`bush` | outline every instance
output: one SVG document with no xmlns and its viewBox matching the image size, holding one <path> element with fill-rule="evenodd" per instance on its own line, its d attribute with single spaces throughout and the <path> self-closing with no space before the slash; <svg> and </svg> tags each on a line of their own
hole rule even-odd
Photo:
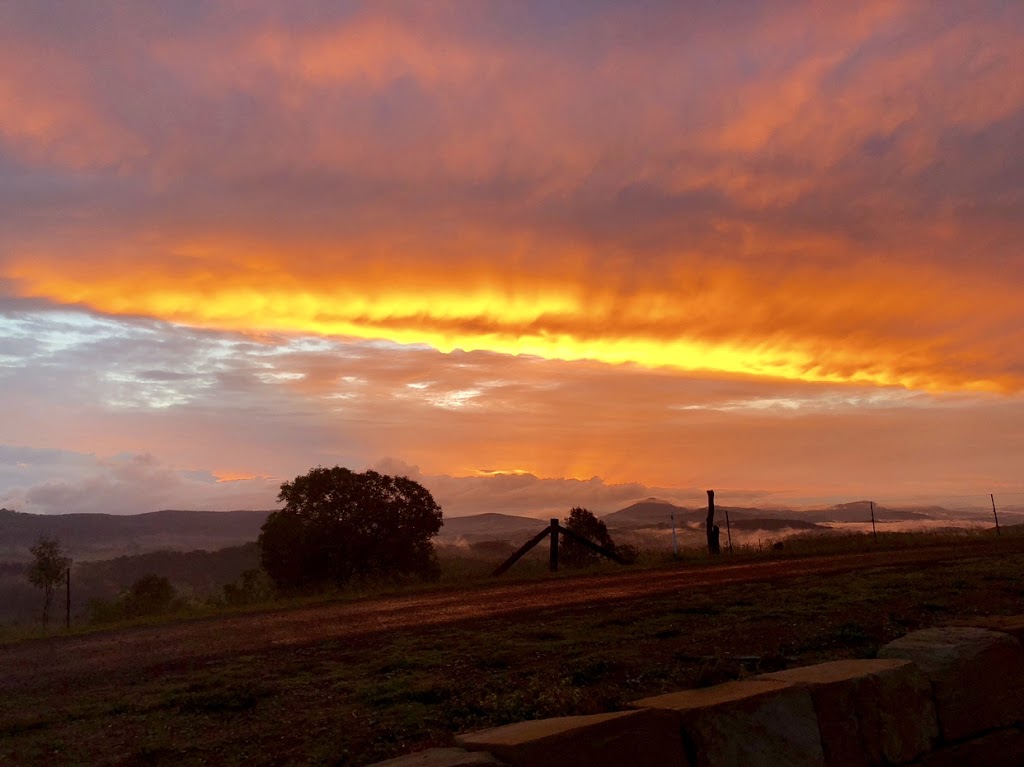
<svg viewBox="0 0 1024 767">
<path fill-rule="evenodd" d="M 574 507 L 563 521 L 562 526 L 597 545 L 619 554 L 615 544 L 607 530 L 607 526 L 590 511 L 581 507 Z M 604 557 L 567 536 L 561 536 L 559 558 L 567 567 L 583 567 L 596 563 Z"/>
</svg>

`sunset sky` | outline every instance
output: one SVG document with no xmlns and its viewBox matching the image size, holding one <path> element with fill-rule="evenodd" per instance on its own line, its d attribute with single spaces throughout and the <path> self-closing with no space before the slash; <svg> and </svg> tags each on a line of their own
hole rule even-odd
<svg viewBox="0 0 1024 767">
<path fill-rule="evenodd" d="M 0 506 L 34 512 L 273 508 L 279 484 L 317 465 L 396 471 L 423 481 L 450 515 L 492 511 L 543 515 L 579 504 L 607 512 L 649 495 L 697 504 L 708 487 L 734 505 L 978 497 L 1024 498 L 1024 4 L 1014 0 L 814 2 L 313 2 L 26 2 L 0 2 Z"/>
</svg>

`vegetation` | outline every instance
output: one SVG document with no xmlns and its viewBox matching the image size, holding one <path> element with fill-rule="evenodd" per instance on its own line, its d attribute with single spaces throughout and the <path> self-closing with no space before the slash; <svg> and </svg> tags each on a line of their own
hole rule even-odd
<svg viewBox="0 0 1024 767">
<path fill-rule="evenodd" d="M 55 589 L 66 582 L 67 573 L 72 561 L 65 553 L 60 544 L 58 539 L 45 536 L 41 536 L 36 543 L 30 550 L 32 560 L 27 572 L 28 580 L 35 586 L 44 590 L 44 601 L 42 613 L 42 621 L 44 628 L 48 625 L 50 609 Z"/>
<path fill-rule="evenodd" d="M 580 507 L 573 507 L 563 522 L 562 526 L 597 545 L 616 553 L 627 562 L 635 562 L 639 552 L 630 545 L 617 546 L 608 531 L 606 524 L 587 509 Z M 567 536 L 561 536 L 559 558 L 562 563 L 571 568 L 587 567 L 601 561 L 601 555 Z"/>
<path fill-rule="evenodd" d="M 108 623 L 128 619 L 157 616 L 174 612 L 181 607 L 181 603 L 175 589 L 167 578 L 153 574 L 149 574 L 139 579 L 125 592 L 112 602 L 93 600 L 89 605 L 91 623 Z"/>
<path fill-rule="evenodd" d="M 439 568 L 431 540 L 442 526 L 442 511 L 426 488 L 411 479 L 372 472 L 357 473 L 342 467 L 326 468 L 318 467 L 282 485 L 278 500 L 285 503 L 285 508 L 270 515 L 263 526 L 258 540 L 263 568 L 279 588 L 292 589 L 344 584 L 355 578 L 375 578 L 411 574 L 423 577 L 438 577 Z"/>
<path fill-rule="evenodd" d="M 582 607 L 551 604 L 540 610 L 515 615 L 372 633 L 357 639 L 333 640 L 216 658 L 217 663 L 191 663 L 154 674 L 149 666 L 121 668 L 98 683 L 77 686 L 75 696 L 66 696 L 63 679 L 52 676 L 13 695 L 0 695 L 0 763 L 52 764 L 56 753 L 65 764 L 125 763 L 142 764 L 309 764 L 362 765 L 426 747 L 451 745 L 457 733 L 529 718 L 611 711 L 647 695 L 720 682 L 782 667 L 848 657 L 872 657 L 880 645 L 911 630 L 976 616 L 1020 613 L 1024 561 L 1019 547 L 993 543 L 992 554 L 957 561 L 719 586 Z M 568 590 L 587 576 L 561 576 Z"/>
<path fill-rule="evenodd" d="M 244 572 L 238 582 L 226 584 L 223 589 L 223 601 L 226 606 L 241 607 L 263 604 L 269 602 L 277 595 L 273 584 L 263 570 L 254 568 Z"/>
<path fill-rule="evenodd" d="M 156 551 L 104 560 L 78 563 L 73 573 L 75 592 L 85 598 L 111 599 L 117 596 L 142 577 L 153 574 L 167 578 L 179 592 L 202 598 L 218 592 L 224 584 L 235 581 L 247 570 L 259 567 L 259 554 L 255 541 L 247 544 L 219 549 L 215 551 Z"/>
</svg>

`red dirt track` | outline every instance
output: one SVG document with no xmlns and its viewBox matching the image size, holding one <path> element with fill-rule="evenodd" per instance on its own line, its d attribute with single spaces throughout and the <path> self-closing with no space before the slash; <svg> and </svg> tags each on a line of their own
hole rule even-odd
<svg viewBox="0 0 1024 767">
<path fill-rule="evenodd" d="M 323 641 L 360 637 L 418 626 L 461 623 L 469 620 L 628 599 L 730 583 L 759 582 L 820 574 L 833 574 L 879 567 L 903 567 L 1024 552 L 1024 540 L 1011 540 L 994 547 L 990 542 L 825 557 L 683 567 L 524 583 L 500 583 L 474 588 L 337 602 L 292 609 L 181 622 L 159 626 L 21 642 L 0 648 L 0 689 L 8 694 L 21 689 L 71 685 L 106 675 L 133 675 L 154 668 L 186 667 L 217 658 L 313 644 Z"/>
</svg>

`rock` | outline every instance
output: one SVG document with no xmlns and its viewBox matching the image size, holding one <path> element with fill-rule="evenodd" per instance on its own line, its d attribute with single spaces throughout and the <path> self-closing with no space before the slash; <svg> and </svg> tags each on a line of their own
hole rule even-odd
<svg viewBox="0 0 1024 767">
<path fill-rule="evenodd" d="M 1024 642 L 1024 615 L 1016 615 L 1012 616 L 987 616 L 962 621 L 958 621 L 956 625 L 969 626 L 1009 634 L 1019 641 Z"/>
<path fill-rule="evenodd" d="M 717 767 L 736 765 L 744 767 L 821 767 L 825 764 L 817 721 L 811 697 L 807 689 L 778 681 L 760 679 L 730 682 L 712 687 L 667 694 L 635 701 L 632 706 L 672 712 L 677 716 L 689 762 L 696 767 Z"/>
<path fill-rule="evenodd" d="M 1010 635 L 978 628 L 953 626 L 916 631 L 890 643 L 880 650 L 879 657 L 908 659 L 916 663 L 931 682 L 942 735 L 949 741 L 957 741 L 985 731 L 1024 721 L 1024 646 Z"/>
<path fill-rule="evenodd" d="M 659 711 L 628 711 L 587 716 L 576 716 L 527 721 L 458 736 L 457 741 L 467 749 L 488 751 L 514 767 L 572 767 L 576 765 L 588 767 L 670 767 L 689 767 L 684 752 L 676 718 Z"/>
<path fill-rule="evenodd" d="M 920 670 L 909 661 L 898 659 L 844 660 L 765 674 L 757 678 L 784 682 L 807 688 L 811 695 L 818 721 L 826 765 L 833 767 L 863 767 L 868 765 L 899 764 L 909 762 L 930 751 L 939 735 L 937 717 L 929 682 Z"/>
<path fill-rule="evenodd" d="M 471 752 L 456 748 L 436 748 L 402 756 L 370 765 L 370 767 L 457 767 L 500 766 L 501 763 L 489 754 L 481 752 Z"/>
<path fill-rule="evenodd" d="M 983 736 L 941 749 L 923 758 L 915 767 L 1011 767 L 1024 764 L 1024 731 L 1015 727 L 996 731 Z"/>
</svg>

